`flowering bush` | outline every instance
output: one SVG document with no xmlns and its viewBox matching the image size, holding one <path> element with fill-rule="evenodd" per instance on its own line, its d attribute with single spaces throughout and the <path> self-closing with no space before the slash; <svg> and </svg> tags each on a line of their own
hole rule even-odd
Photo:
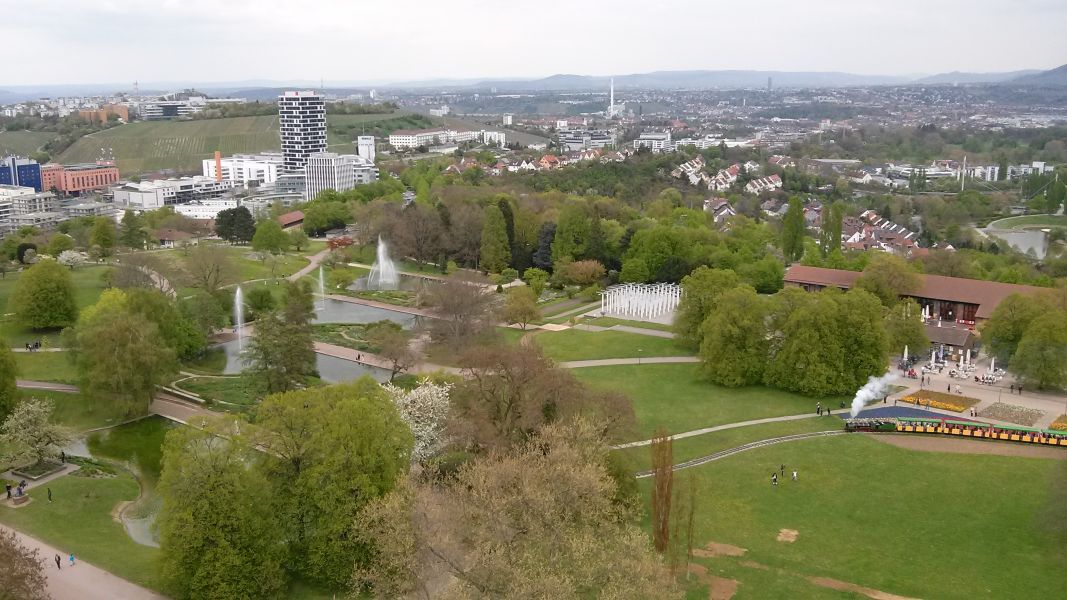
<svg viewBox="0 0 1067 600">
<path fill-rule="evenodd" d="M 415 389 L 406 390 L 388 383 L 381 386 L 391 395 L 401 417 L 410 426 L 414 439 L 414 445 L 411 456 L 413 463 L 423 462 L 437 451 L 443 443 L 442 435 L 449 408 L 449 395 L 452 385 L 426 382 Z"/>
<path fill-rule="evenodd" d="M 1050 426 L 1050 429 L 1060 431 L 1067 431 L 1067 414 L 1059 416 Z"/>
<path fill-rule="evenodd" d="M 977 399 L 968 397 L 927 390 L 921 390 L 898 399 L 899 401 L 944 410 L 956 412 L 962 412 L 971 406 L 978 403 Z"/>
<path fill-rule="evenodd" d="M 1045 413 L 1039 410 L 1001 402 L 997 402 L 982 410 L 979 414 L 980 416 L 1008 422 L 1026 426 L 1033 426 Z"/>
</svg>

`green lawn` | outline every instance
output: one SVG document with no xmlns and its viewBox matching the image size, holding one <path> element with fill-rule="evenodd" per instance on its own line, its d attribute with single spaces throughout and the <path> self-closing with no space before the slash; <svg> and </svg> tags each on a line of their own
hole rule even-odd
<svg viewBox="0 0 1067 600">
<path fill-rule="evenodd" d="M 54 503 L 47 502 L 43 489 L 31 491 L 32 503 L 22 508 L 15 509 L 0 505 L 0 521 L 55 547 L 65 554 L 72 553 L 77 557 L 140 585 L 152 588 L 157 587 L 155 564 L 160 550 L 137 544 L 128 537 L 122 524 L 112 518 L 111 512 L 119 502 L 136 500 L 140 488 L 132 475 L 119 471 L 115 477 L 102 479 L 70 476 L 60 478 L 47 484 L 53 491 Z"/>
<path fill-rule="evenodd" d="M 177 384 L 180 388 L 196 394 L 206 399 L 222 402 L 243 407 L 249 406 L 255 403 L 262 397 L 262 393 L 257 389 L 252 380 L 246 377 L 235 376 L 222 378 L 216 377 L 200 377 L 183 380 Z"/>
<path fill-rule="evenodd" d="M 912 598 L 1012 598 L 1054 596 L 1067 585 L 1067 528 L 1067 461 L 921 452 L 897 448 L 867 436 L 851 435 L 787 443 L 756 450 L 676 473 L 675 484 L 684 488 L 686 477 L 695 477 L 697 503 L 696 548 L 710 541 L 735 545 L 749 550 L 742 558 L 697 559 L 739 580 L 747 598 L 818 597 L 818 590 L 782 595 L 773 585 L 799 586 L 798 576 L 828 577 Z M 781 464 L 799 471 L 799 481 L 770 486 L 769 474 Z M 779 530 L 785 528 L 800 532 L 794 544 L 775 541 Z M 758 572 L 744 568 L 742 560 L 769 566 L 773 570 Z M 641 487 L 647 499 L 650 481 L 642 480 Z"/>
<path fill-rule="evenodd" d="M 77 431 L 84 431 L 90 429 L 109 426 L 122 422 L 126 419 L 124 409 L 116 408 L 113 403 L 97 402 L 79 393 L 67 393 L 50 391 L 25 389 L 20 391 L 22 398 L 51 399 L 55 405 L 54 420 Z"/>
<path fill-rule="evenodd" d="M 193 373 L 216 374 L 222 374 L 227 362 L 226 352 L 220 347 L 206 349 L 200 356 L 186 361 L 182 366 L 182 370 L 188 371 Z"/>
<path fill-rule="evenodd" d="M 575 329 L 569 329 L 557 332 L 543 331 L 532 338 L 544 351 L 546 355 L 557 361 L 566 361 L 619 358 L 628 358 L 690 355 L 690 352 L 680 347 L 671 339 L 617 331 L 592 332 Z"/>
<path fill-rule="evenodd" d="M 307 253 L 286 253 L 260 261 L 250 246 L 231 246 L 227 244 L 219 244 L 231 258 L 234 270 L 233 276 L 224 281 L 224 286 L 252 280 L 269 280 L 287 277 L 308 265 Z M 187 256 L 184 250 L 167 250 L 152 253 L 165 264 L 164 273 L 171 281 L 180 283 L 182 279 L 183 269 Z M 178 285 L 177 293 L 181 296 L 188 296 L 195 292 L 195 288 Z"/>
<path fill-rule="evenodd" d="M 843 428 L 842 421 L 834 417 L 811 417 L 813 418 L 752 425 L 712 432 L 672 441 L 672 447 L 674 464 L 705 456 L 749 443 L 777 437 L 813 432 L 839 430 Z M 651 468 L 650 448 L 646 446 L 618 450 L 627 460 L 627 464 L 635 471 L 647 470 Z"/>
<path fill-rule="evenodd" d="M 632 399 L 638 427 L 638 439 L 649 439 L 658 427 L 663 426 L 672 434 L 718 425 L 758 419 L 815 412 L 816 399 L 780 390 L 756 386 L 741 388 L 726 388 L 709 383 L 700 376 L 700 364 L 647 364 L 581 368 L 572 370 L 573 374 L 585 383 L 595 387 L 624 393 Z M 836 407 L 841 398 L 834 398 L 821 401 Z"/>
<path fill-rule="evenodd" d="M 20 379 L 76 384 L 78 379 L 76 368 L 70 361 L 70 354 L 66 352 L 18 352 L 14 354 L 19 369 L 18 374 Z"/>
<path fill-rule="evenodd" d="M 21 272 L 6 273 L 0 280 L 0 310 L 4 315 L 0 322 L 0 334 L 11 347 L 23 347 L 25 343 L 40 340 L 47 345 L 58 346 L 58 330 L 37 331 L 29 329 L 16 321 L 14 315 L 8 313 L 7 307 L 10 297 L 14 291 Z M 80 310 L 95 303 L 105 288 L 103 276 L 111 267 L 103 265 L 79 267 L 71 273 L 75 291 L 75 302 Z"/>
<path fill-rule="evenodd" d="M 582 324 L 593 325 L 603 327 L 610 327 L 620 325 L 653 330 L 670 332 L 673 330 L 671 326 L 657 323 L 620 319 L 612 317 L 594 317 L 596 318 L 582 320 Z"/>
<path fill-rule="evenodd" d="M 1063 215 L 1026 215 L 1001 219 L 989 224 L 988 228 L 993 229 L 1019 229 L 1039 227 L 1051 227 L 1056 226 L 1067 227 L 1067 216 Z"/>
</svg>

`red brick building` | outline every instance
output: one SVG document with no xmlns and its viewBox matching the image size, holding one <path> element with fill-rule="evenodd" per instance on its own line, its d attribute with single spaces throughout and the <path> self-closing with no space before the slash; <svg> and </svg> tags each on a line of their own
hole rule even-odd
<svg viewBox="0 0 1067 600">
<path fill-rule="evenodd" d="M 42 189 L 47 190 L 54 189 L 66 194 L 77 195 L 86 191 L 105 188 L 118 182 L 119 178 L 119 171 L 113 164 L 105 163 L 70 165 L 63 165 L 50 163 L 41 167 Z"/>
</svg>

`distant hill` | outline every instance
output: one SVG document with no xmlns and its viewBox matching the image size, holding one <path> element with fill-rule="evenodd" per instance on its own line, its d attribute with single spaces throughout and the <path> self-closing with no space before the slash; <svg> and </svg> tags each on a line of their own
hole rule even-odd
<svg viewBox="0 0 1067 600">
<path fill-rule="evenodd" d="M 913 82 L 917 84 L 967 84 L 998 83 L 1029 75 L 1041 73 L 1041 70 L 1022 70 L 1018 71 L 981 73 L 962 72 L 956 71 L 947 73 L 943 73 L 921 78 Z"/>
<path fill-rule="evenodd" d="M 1067 86 L 1067 64 L 1053 69 L 1023 76 L 1011 80 L 1006 83 L 1039 86 Z"/>
<path fill-rule="evenodd" d="M 698 70 L 694 71 L 662 71 L 614 76 L 615 86 L 621 88 L 722 88 L 765 87 L 769 77 L 774 87 L 831 87 L 904 84 L 910 80 L 906 77 L 856 74 L 837 72 L 794 72 L 739 70 L 724 70 L 720 71 Z M 501 91 L 556 90 L 560 91 L 601 90 L 609 85 L 610 77 L 566 74 L 557 74 L 545 78 L 529 80 L 487 80 L 461 87 L 479 88 L 483 89 L 494 87 Z"/>
</svg>

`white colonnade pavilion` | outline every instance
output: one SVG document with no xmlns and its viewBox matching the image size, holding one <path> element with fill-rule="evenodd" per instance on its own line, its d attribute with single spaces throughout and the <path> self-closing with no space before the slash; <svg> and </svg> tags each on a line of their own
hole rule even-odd
<svg viewBox="0 0 1067 600">
<path fill-rule="evenodd" d="M 629 317 L 639 319 L 653 319 L 671 312 L 678 306 L 681 295 L 681 289 L 679 285 L 671 283 L 656 283 L 652 284 L 626 283 L 607 288 L 602 294 L 601 303 L 601 310 L 603 314 Z"/>
</svg>

